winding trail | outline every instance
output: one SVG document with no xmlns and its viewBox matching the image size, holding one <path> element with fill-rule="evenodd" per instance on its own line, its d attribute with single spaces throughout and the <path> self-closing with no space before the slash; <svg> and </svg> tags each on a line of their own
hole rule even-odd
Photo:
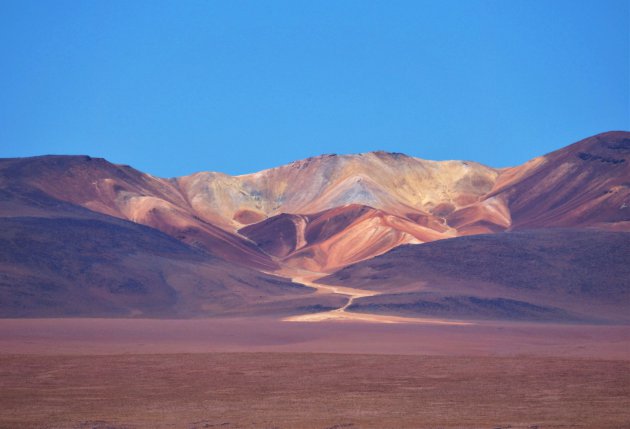
<svg viewBox="0 0 630 429">
<path fill-rule="evenodd" d="M 288 317 L 281 320 L 288 322 L 311 322 L 334 321 L 354 321 L 378 323 L 414 323 L 448 325 L 468 325 L 472 324 L 468 322 L 453 321 L 441 319 L 419 318 L 397 316 L 365 313 L 359 313 L 346 311 L 356 298 L 379 295 L 383 292 L 357 289 L 342 286 L 318 284 L 313 281 L 326 275 L 313 273 L 308 275 L 298 275 L 292 277 L 292 281 L 317 289 L 316 293 L 325 294 L 337 294 L 346 296 L 348 300 L 344 306 L 333 310 L 316 313 L 310 313 Z"/>
</svg>

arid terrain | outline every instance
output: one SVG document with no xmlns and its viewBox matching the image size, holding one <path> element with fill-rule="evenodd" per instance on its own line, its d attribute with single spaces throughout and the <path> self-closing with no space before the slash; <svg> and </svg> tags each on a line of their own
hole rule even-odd
<svg viewBox="0 0 630 429">
<path fill-rule="evenodd" d="M 394 356 L 280 353 L 248 353 L 216 354 L 118 355 L 86 358 L 79 356 L 0 356 L 2 384 L 0 399 L 3 406 L 0 427 L 11 428 L 319 428 L 627 428 L 630 416 L 630 362 L 527 357 L 523 358 Z"/>
<path fill-rule="evenodd" d="M 351 155 L 322 155 L 247 175 L 231 176 L 216 172 L 202 172 L 176 178 L 161 178 L 90 156 L 44 156 L 0 160 L 0 317 L 87 317 L 172 318 L 270 316 L 307 321 L 340 317 L 391 320 L 395 317 L 467 320 L 534 321 L 627 324 L 630 283 L 627 254 L 630 243 L 630 133 L 619 131 L 595 135 L 515 167 L 498 169 L 467 161 L 427 161 L 398 153 L 374 152 Z M 352 294 L 334 293 L 345 289 L 353 289 Z"/>
<path fill-rule="evenodd" d="M 630 327 L 533 324 L 420 325 L 345 322 L 289 323 L 263 319 L 169 320 L 77 319 L 6 319 L 0 321 L 0 427 L 5 428 L 377 428 L 630 428 Z"/>
<path fill-rule="evenodd" d="M 167 180 L 87 155 L 0 159 L 0 428 L 118 429 L 133 428 L 508 429 L 585 428 L 630 429 L 630 132 L 610 132 L 593 136 L 515 167 L 498 169 L 467 161 L 427 161 L 397 153 L 375 152 L 352 155 L 325 155 L 238 177 L 210 171 Z"/>
<path fill-rule="evenodd" d="M 0 0 L 0 429 L 630 429 L 630 0 Z"/>
</svg>

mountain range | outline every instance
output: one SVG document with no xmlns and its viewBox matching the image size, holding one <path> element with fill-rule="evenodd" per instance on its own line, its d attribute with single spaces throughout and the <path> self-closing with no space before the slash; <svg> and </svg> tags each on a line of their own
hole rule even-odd
<svg viewBox="0 0 630 429">
<path fill-rule="evenodd" d="M 612 323 L 630 323 L 630 131 L 598 134 L 515 167 L 496 169 L 471 161 L 426 161 L 399 153 L 375 152 L 352 155 L 323 155 L 252 174 L 233 176 L 215 172 L 203 172 L 176 178 L 161 178 L 90 156 L 43 156 L 0 160 L 0 317 L 96 316 L 101 317 L 209 317 L 231 315 L 270 315 L 275 317 L 331 311 L 346 306 L 345 312 L 471 320 L 510 320 Z M 313 285 L 333 285 L 372 292 L 348 302 L 347 295 L 312 289 Z"/>
</svg>

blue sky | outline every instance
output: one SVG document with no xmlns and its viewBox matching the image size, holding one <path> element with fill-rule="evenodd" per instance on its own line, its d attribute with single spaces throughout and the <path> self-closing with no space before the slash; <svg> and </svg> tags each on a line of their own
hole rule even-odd
<svg viewBox="0 0 630 429">
<path fill-rule="evenodd" d="M 430 159 L 468 159 L 494 166 L 515 165 L 598 132 L 630 128 L 630 1 L 503 1 L 192 1 L 49 1 L 0 1 L 0 158 L 46 154 L 90 154 L 168 178 L 207 169 L 235 174 L 251 172 L 322 153 L 355 153 L 382 149 Z"/>
</svg>

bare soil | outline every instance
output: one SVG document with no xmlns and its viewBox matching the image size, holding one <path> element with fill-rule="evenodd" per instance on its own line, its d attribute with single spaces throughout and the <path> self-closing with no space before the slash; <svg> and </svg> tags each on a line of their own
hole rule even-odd
<svg viewBox="0 0 630 429">
<path fill-rule="evenodd" d="M 0 429 L 46 428 L 73 429 L 201 428 L 434 429 L 555 428 L 630 428 L 630 330 L 627 326 L 503 325 L 432 326 L 413 324 L 375 324 L 350 322 L 292 323 L 262 319 L 172 320 L 34 319 L 28 320 L 0 320 Z"/>
<path fill-rule="evenodd" d="M 388 324 L 350 321 L 324 321 L 316 323 L 286 322 L 265 318 L 167 320 L 144 319 L 0 319 L 0 354 L 67 354 L 71 355 L 201 353 L 218 352 L 301 352 L 355 354 L 397 354 L 471 356 L 538 356 L 587 358 L 617 360 L 630 360 L 630 326 L 566 325 L 486 322 L 467 325 L 442 325 L 415 323 Z"/>
<path fill-rule="evenodd" d="M 630 361 L 521 357 L 464 357 L 279 353 L 212 353 L 204 354 L 78 356 L 0 356 L 0 401 L 3 410 L 0 421 L 3 428 L 326 428 L 630 428 Z"/>
</svg>

